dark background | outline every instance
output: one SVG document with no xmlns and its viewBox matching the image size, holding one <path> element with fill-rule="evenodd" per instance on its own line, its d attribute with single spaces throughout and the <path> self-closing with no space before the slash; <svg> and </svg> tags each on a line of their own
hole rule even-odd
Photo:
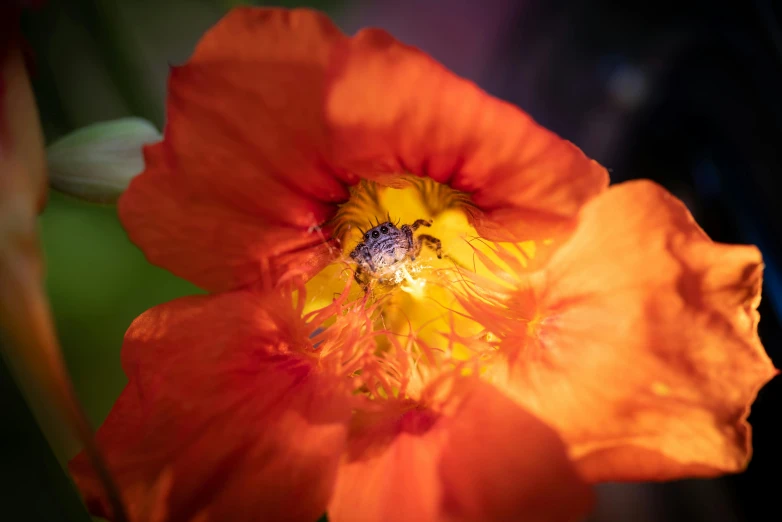
<svg viewBox="0 0 782 522">
<path fill-rule="evenodd" d="M 782 47 L 782 2 L 757 1 L 651 3 L 533 0 L 350 2 L 285 3 L 325 8 L 347 33 L 368 25 L 385 27 L 403 41 L 421 47 L 454 71 L 473 80 L 489 92 L 514 103 L 610 169 L 613 183 L 637 177 L 654 179 L 683 199 L 706 232 L 717 241 L 757 244 L 763 252 L 766 266 L 760 335 L 777 368 L 782 366 Z M 54 3 L 25 15 L 23 29 L 35 59 L 34 84 L 48 141 L 91 122 L 138 114 L 161 127 L 167 64 L 185 60 L 198 36 L 235 2 L 200 0 L 151 1 L 74 0 Z M 194 291 L 193 287 L 147 264 L 120 229 L 112 208 L 85 205 L 54 194 L 41 222 L 49 273 L 47 283 L 65 353 L 77 389 L 94 424 L 100 423 L 125 381 L 117 361 L 123 331 L 135 316 L 154 304 Z M 716 480 L 601 486 L 593 522 L 659 522 L 678 521 L 753 522 L 781 520 L 782 470 L 782 378 L 778 377 L 762 390 L 749 418 L 754 428 L 754 457 L 746 473 Z M 12 513 L 10 520 L 78 520 L 84 518 L 56 463 L 72 455 L 73 441 L 63 441 L 64 451 L 49 452 L 5 374 L 0 377 L 0 425 L 4 426 L 0 440 L 0 513 Z"/>
</svg>

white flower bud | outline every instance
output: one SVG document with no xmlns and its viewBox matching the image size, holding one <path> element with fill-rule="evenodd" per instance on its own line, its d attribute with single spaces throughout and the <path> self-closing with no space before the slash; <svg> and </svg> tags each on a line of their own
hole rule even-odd
<svg viewBox="0 0 782 522">
<path fill-rule="evenodd" d="M 149 121 L 140 118 L 129 117 L 116 120 L 92 124 L 77 130 L 55 141 L 47 149 L 50 184 L 54 188 L 77 198 L 97 203 L 114 203 L 126 188 L 133 177 L 143 171 L 144 165 L 142 145 L 160 141 L 162 135 Z"/>
</svg>

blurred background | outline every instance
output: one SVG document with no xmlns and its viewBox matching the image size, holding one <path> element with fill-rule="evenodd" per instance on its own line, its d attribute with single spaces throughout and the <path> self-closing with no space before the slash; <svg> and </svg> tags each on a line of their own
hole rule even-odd
<svg viewBox="0 0 782 522">
<path fill-rule="evenodd" d="M 471 79 L 492 94 L 519 105 L 542 124 L 571 141 L 611 170 L 613 182 L 634 178 L 653 178 L 683 199 L 708 234 L 717 241 L 757 244 L 767 262 L 759 333 L 776 367 L 782 367 L 782 33 L 782 3 L 769 0 L 659 2 L 635 5 L 597 0 L 367 1 L 327 0 L 318 2 L 278 2 L 273 5 L 315 7 L 327 11 L 348 34 L 368 25 L 385 28 L 403 41 L 418 46 L 458 74 Z M 65 0 L 25 13 L 22 29 L 33 57 L 33 81 L 47 142 L 87 124 L 131 115 L 142 116 L 162 129 L 168 65 L 184 62 L 200 35 L 228 9 L 243 2 L 202 0 Z M 119 226 L 113 207 L 89 205 L 55 193 L 40 220 L 48 269 L 47 285 L 69 370 L 92 423 L 100 424 L 126 381 L 118 361 L 124 329 L 145 309 L 178 296 L 198 292 L 193 286 L 147 263 Z M 598 505 L 590 522 L 657 522 L 680 521 L 750 522 L 782 519 L 779 496 L 782 491 L 782 377 L 762 389 L 749 418 L 754 428 L 754 459 L 745 473 L 716 480 L 652 484 L 608 484 L 600 487 Z M 70 440 L 50 452 L 4 367 L 0 367 L 0 509 L 14 520 L 89 520 L 60 466 L 77 449 Z"/>
</svg>

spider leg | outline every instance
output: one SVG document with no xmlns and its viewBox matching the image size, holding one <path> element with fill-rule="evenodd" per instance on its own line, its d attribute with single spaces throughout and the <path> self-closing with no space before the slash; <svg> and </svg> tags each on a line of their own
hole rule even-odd
<svg viewBox="0 0 782 522">
<path fill-rule="evenodd" d="M 357 265 L 354 271 L 354 279 L 362 288 L 366 292 L 369 286 L 369 282 L 365 280 L 365 273 L 361 265 Z"/>
<path fill-rule="evenodd" d="M 412 258 L 414 260 L 417 254 L 415 250 L 416 243 L 414 239 L 413 233 L 413 229 L 408 225 L 406 224 L 401 227 L 401 231 L 404 233 L 407 240 L 408 251 L 413 253 Z"/>
<path fill-rule="evenodd" d="M 421 241 L 413 237 L 413 232 L 421 226 L 431 226 L 431 220 L 418 219 L 414 223 L 402 225 L 401 229 L 405 234 L 408 244 L 408 250 L 411 254 L 411 260 L 415 260 L 419 254 L 422 246 Z"/>
<path fill-rule="evenodd" d="M 442 260 L 443 254 L 441 240 L 433 236 L 424 234 L 417 236 L 416 255 L 417 256 L 423 246 L 425 245 L 434 250 L 438 258 Z"/>
<path fill-rule="evenodd" d="M 412 223 L 409 227 L 413 232 L 422 226 L 430 227 L 432 223 L 432 220 L 418 219 L 416 221 Z"/>
</svg>

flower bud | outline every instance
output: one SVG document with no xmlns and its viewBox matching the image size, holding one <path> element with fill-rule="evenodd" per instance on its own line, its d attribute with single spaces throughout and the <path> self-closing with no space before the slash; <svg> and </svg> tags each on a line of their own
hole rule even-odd
<svg viewBox="0 0 782 522">
<path fill-rule="evenodd" d="M 98 203 L 114 203 L 124 191 L 132 178 L 143 170 L 144 164 L 142 149 L 143 145 L 161 140 L 161 134 L 149 121 L 140 118 L 129 117 L 116 120 L 92 124 L 77 130 L 57 140 L 47 148 L 50 182 L 55 189 L 83 200 Z"/>
</svg>

